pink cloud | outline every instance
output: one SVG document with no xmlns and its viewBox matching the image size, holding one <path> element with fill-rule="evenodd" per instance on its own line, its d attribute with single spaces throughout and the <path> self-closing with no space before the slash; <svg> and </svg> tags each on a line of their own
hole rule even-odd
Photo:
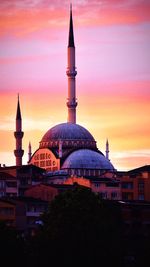
<svg viewBox="0 0 150 267">
<path fill-rule="evenodd" d="M 6 1 L 0 1 L 0 11 L 1 15 L 0 28 L 0 33 L 3 34 L 9 31 L 16 31 L 21 34 L 27 34 L 27 33 L 39 31 L 40 29 L 58 27 L 62 28 L 68 23 L 69 7 L 69 2 L 51 1 L 44 1 L 42 0 L 32 1 L 8 0 Z M 73 12 L 76 17 L 76 24 L 81 26 L 102 25 L 126 24 L 130 24 L 150 21 L 150 2 L 146 1 L 126 1 L 122 0 L 118 1 L 114 0 L 108 1 L 93 1 L 85 0 L 83 1 L 76 1 L 73 5 Z"/>
</svg>

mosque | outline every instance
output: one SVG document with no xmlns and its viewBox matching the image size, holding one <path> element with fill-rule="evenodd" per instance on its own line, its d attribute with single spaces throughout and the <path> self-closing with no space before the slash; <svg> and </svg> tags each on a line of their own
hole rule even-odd
<svg viewBox="0 0 150 267">
<path fill-rule="evenodd" d="M 103 154 L 98 148 L 95 140 L 91 133 L 86 129 L 82 126 L 76 123 L 76 110 L 77 106 L 76 89 L 76 76 L 77 74 L 75 60 L 75 47 L 73 26 L 72 9 L 71 7 L 70 12 L 69 37 L 68 42 L 68 64 L 66 73 L 68 78 L 68 96 L 66 105 L 68 110 L 68 117 L 67 122 L 62 123 L 55 126 L 49 129 L 44 135 L 39 143 L 39 147 L 32 155 L 31 150 L 31 144 L 29 144 L 29 149 L 28 153 L 29 159 L 28 163 L 44 169 L 48 172 L 53 172 L 64 171 L 71 175 L 91 177 L 92 176 L 97 177 L 106 172 L 115 173 L 115 168 L 111 163 L 109 159 L 109 144 L 107 139 L 106 146 L 106 155 Z M 21 111 L 20 106 L 19 99 L 18 97 L 18 102 L 16 118 L 16 132 L 14 133 L 16 140 L 16 149 L 14 152 L 16 159 L 16 166 L 22 166 L 22 158 L 24 152 L 22 148 L 22 140 L 23 136 L 22 125 Z"/>
</svg>

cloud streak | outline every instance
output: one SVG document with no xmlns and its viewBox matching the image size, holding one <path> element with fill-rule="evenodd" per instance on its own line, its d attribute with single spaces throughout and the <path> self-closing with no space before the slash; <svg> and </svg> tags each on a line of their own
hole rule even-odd
<svg viewBox="0 0 150 267">
<path fill-rule="evenodd" d="M 9 31 L 13 30 L 14 34 L 29 34 L 32 32 L 36 32 L 44 28 L 59 27 L 61 28 L 67 25 L 66 16 L 67 18 L 69 14 L 69 1 L 54 1 L 34 0 L 30 1 L 26 0 L 22 1 L 14 0 L 8 0 L 4 1 L 0 1 L 0 13 L 1 17 L 0 26 L 0 33 L 5 34 Z M 76 24 L 80 26 L 103 25 L 129 24 L 133 24 L 146 22 L 150 22 L 150 5 L 149 1 L 112 1 L 114 0 L 108 1 L 104 0 L 100 1 L 92 1 L 87 0 L 83 1 L 76 1 L 73 4 L 73 11 L 76 16 Z"/>
</svg>

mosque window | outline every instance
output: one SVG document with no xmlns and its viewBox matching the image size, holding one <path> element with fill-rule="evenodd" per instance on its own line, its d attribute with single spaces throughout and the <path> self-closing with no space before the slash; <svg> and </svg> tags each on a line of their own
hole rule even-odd
<svg viewBox="0 0 150 267">
<path fill-rule="evenodd" d="M 35 155 L 34 159 L 37 160 L 39 160 L 39 154 Z"/>
<path fill-rule="evenodd" d="M 40 163 L 40 167 L 45 167 L 45 161 L 41 161 Z"/>
<path fill-rule="evenodd" d="M 79 177 L 81 174 L 81 170 L 79 168 L 78 173 Z"/>
<path fill-rule="evenodd" d="M 45 158 L 45 154 L 43 153 L 41 154 L 40 155 L 40 160 L 44 160 Z"/>
<path fill-rule="evenodd" d="M 51 166 L 51 160 L 47 160 L 46 162 L 46 166 Z"/>
</svg>

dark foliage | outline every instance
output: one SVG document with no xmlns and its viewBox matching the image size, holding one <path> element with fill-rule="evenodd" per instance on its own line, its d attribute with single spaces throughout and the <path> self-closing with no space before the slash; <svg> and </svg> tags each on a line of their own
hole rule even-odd
<svg viewBox="0 0 150 267">
<path fill-rule="evenodd" d="M 56 198 L 49 206 L 49 211 L 44 215 L 42 219 L 44 223 L 43 229 L 41 231 L 40 241 L 42 242 L 42 250 L 40 250 L 43 259 L 41 262 L 45 261 L 43 266 L 50 266 L 45 264 L 50 261 L 56 264 L 56 266 L 60 264 L 64 266 L 71 266 L 80 264 L 82 265 L 89 264 L 92 266 L 98 266 L 97 263 L 100 259 L 100 263 L 105 263 L 106 266 L 114 261 L 116 267 L 120 265 L 120 258 L 118 257 L 120 248 L 120 231 L 121 227 L 120 206 L 109 201 L 104 201 L 102 200 L 88 189 L 77 186 L 73 191 L 69 191 L 59 195 Z M 40 261 L 38 258 L 38 265 Z"/>
<path fill-rule="evenodd" d="M 35 267 L 80 266 L 89 266 L 93 267 L 102 266 L 108 267 L 112 266 L 119 267 L 148 267 L 150 262 L 149 257 L 150 242 L 148 238 L 137 232 L 134 224 L 129 235 L 124 235 L 124 229 L 121 214 L 120 204 L 118 202 L 100 199 L 99 196 L 93 193 L 90 190 L 77 185 L 74 189 L 60 194 L 50 203 L 48 211 L 40 218 L 43 222 L 35 236 L 26 236 L 23 239 L 20 234 L 3 223 L 0 223 L 1 257 L 1 262 L 5 262 L 5 266 L 26 267 Z"/>
</svg>

